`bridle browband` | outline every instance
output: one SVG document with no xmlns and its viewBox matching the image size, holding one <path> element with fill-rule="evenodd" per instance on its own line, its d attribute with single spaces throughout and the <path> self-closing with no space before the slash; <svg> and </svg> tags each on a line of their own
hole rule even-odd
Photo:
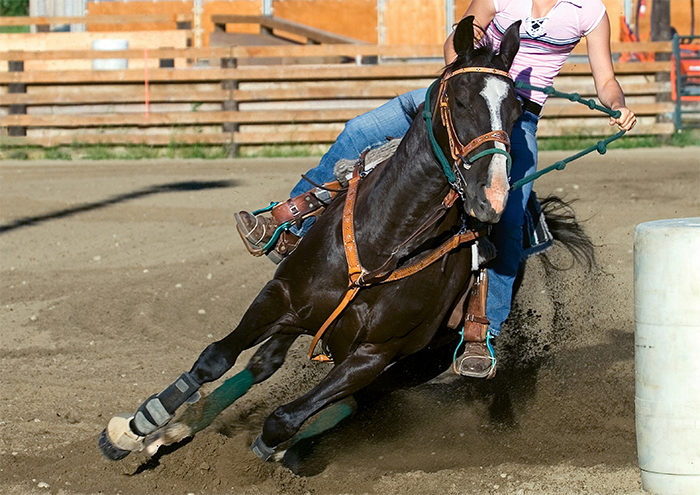
<svg viewBox="0 0 700 495">
<path fill-rule="evenodd" d="M 452 119 L 447 91 L 447 81 L 455 76 L 466 73 L 478 73 L 498 75 L 512 80 L 511 76 L 505 71 L 493 68 L 481 67 L 465 67 L 445 74 L 431 85 L 426 94 L 423 116 L 426 121 L 429 135 L 434 152 L 441 164 L 449 182 L 462 196 L 463 192 L 463 178 L 459 168 L 460 161 L 468 168 L 478 159 L 491 154 L 501 154 L 506 156 L 508 173 L 509 173 L 512 159 L 509 153 L 510 147 L 510 140 L 508 134 L 503 130 L 494 130 L 477 137 L 464 146 L 459 139 Z M 432 118 L 433 112 L 430 100 L 430 94 L 433 87 L 439 81 L 438 97 L 436 107 L 440 111 L 441 121 L 447 133 L 451 155 L 453 159 L 454 167 L 448 165 L 446 157 L 437 143 L 432 130 Z M 468 155 L 487 142 L 500 142 L 506 146 L 505 150 L 495 147 L 484 150 L 469 158 Z"/>
</svg>

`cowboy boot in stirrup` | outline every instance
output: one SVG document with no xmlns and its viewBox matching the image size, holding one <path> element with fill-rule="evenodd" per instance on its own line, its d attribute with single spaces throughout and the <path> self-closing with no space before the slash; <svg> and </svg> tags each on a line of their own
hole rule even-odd
<svg viewBox="0 0 700 495">
<path fill-rule="evenodd" d="M 292 225 L 301 226 L 304 219 L 319 215 L 334 196 L 339 183 L 335 181 L 319 187 L 283 202 L 277 203 L 257 212 L 240 211 L 234 215 L 237 229 L 248 251 L 256 257 L 267 253 L 274 262 L 278 263 L 293 250 L 300 238 L 287 230 Z M 273 238 L 279 228 L 279 239 L 275 245 L 276 255 L 269 247 L 265 253 L 264 248 Z M 262 215 L 265 211 L 270 211 L 272 217 Z"/>
<path fill-rule="evenodd" d="M 263 248 L 271 239 L 278 226 L 277 221 L 273 218 L 261 215 L 255 215 L 246 211 L 241 211 L 234 214 L 237 230 L 241 237 L 248 251 L 255 256 L 263 256 Z"/>
<path fill-rule="evenodd" d="M 464 353 L 453 362 L 453 371 L 458 375 L 480 378 L 494 378 L 496 371 L 496 358 L 490 342 L 491 336 L 488 330 L 489 321 L 486 315 L 486 299 L 488 283 L 488 278 L 486 270 L 482 268 L 469 295 L 466 314 L 464 320 L 463 337 L 466 342 Z"/>
</svg>

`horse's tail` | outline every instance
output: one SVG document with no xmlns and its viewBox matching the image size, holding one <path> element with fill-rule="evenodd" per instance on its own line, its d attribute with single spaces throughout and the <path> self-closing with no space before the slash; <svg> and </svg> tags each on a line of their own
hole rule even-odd
<svg viewBox="0 0 700 495">
<path fill-rule="evenodd" d="M 554 239 L 564 245 L 574 258 L 570 267 L 562 268 L 554 265 L 545 252 L 543 259 L 547 267 L 559 270 L 570 269 L 576 262 L 580 263 L 589 270 L 595 269 L 596 263 L 594 245 L 591 239 L 586 233 L 577 219 L 571 205 L 574 201 L 568 202 L 556 196 L 549 196 L 539 201 L 548 227 Z"/>
</svg>

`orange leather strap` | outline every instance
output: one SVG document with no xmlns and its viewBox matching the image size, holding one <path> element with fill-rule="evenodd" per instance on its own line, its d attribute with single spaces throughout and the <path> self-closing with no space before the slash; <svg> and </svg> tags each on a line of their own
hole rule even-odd
<svg viewBox="0 0 700 495">
<path fill-rule="evenodd" d="M 343 298 L 335 309 L 319 329 L 313 338 L 308 353 L 309 359 L 319 362 L 331 362 L 331 358 L 322 353 L 315 354 L 316 346 L 330 326 L 353 299 L 361 287 L 372 284 L 363 282 L 362 277 L 369 272 L 361 265 L 354 230 L 354 210 L 357 194 L 357 188 L 360 177 L 356 172 L 349 183 L 343 211 L 342 226 L 343 241 L 348 268 L 349 285 Z M 415 263 L 396 270 L 388 277 L 379 283 L 384 283 L 394 281 L 413 275 L 436 261 L 446 254 L 465 242 L 469 242 L 484 234 L 484 231 L 468 231 L 454 236 Z M 442 202 L 448 208 L 452 206 L 458 195 L 452 189 Z"/>
<path fill-rule="evenodd" d="M 360 288 L 360 286 L 354 286 L 347 289 L 344 297 L 336 308 L 316 333 L 310 345 L 308 353 L 308 359 L 319 362 L 329 362 L 333 360 L 323 353 L 314 355 L 315 349 L 319 341 L 333 321 L 334 321 L 356 295 Z"/>
<path fill-rule="evenodd" d="M 308 353 L 309 359 L 319 362 L 328 362 L 333 360 L 324 354 L 314 354 L 316 346 L 328 328 L 355 296 L 361 287 L 356 283 L 365 271 L 360 262 L 354 232 L 354 206 L 356 201 L 358 184 L 360 177 L 356 168 L 351 179 L 349 180 L 348 189 L 344 205 L 342 221 L 342 234 L 348 269 L 350 284 L 343 298 L 336 308 L 319 329 L 312 340 Z"/>
<path fill-rule="evenodd" d="M 348 267 L 348 272 L 351 284 L 354 285 L 355 283 L 365 271 L 360 262 L 357 247 L 354 230 L 354 210 L 357 194 L 357 189 L 360 176 L 355 173 L 349 182 L 347 195 L 345 201 L 342 222 L 342 229 L 343 241 Z"/>
<path fill-rule="evenodd" d="M 462 244 L 468 242 L 472 241 L 485 234 L 485 231 L 468 231 L 463 233 L 457 234 L 432 251 L 427 255 L 416 262 L 410 265 L 397 269 L 386 279 L 380 283 L 390 282 L 404 278 L 419 272 Z"/>
</svg>

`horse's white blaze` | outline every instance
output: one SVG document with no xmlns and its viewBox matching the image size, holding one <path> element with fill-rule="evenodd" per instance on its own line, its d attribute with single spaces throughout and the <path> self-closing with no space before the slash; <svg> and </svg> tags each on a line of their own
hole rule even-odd
<svg viewBox="0 0 700 495">
<path fill-rule="evenodd" d="M 503 210 L 508 191 L 507 160 L 505 155 L 499 153 L 492 155 L 489 170 L 489 180 L 486 189 L 486 195 L 493 208 L 499 213 Z M 492 130 L 503 130 L 503 125 L 501 114 L 501 107 L 503 100 L 507 97 L 509 87 L 508 83 L 500 78 L 491 76 L 486 78 L 486 83 L 480 94 L 485 99 L 490 116 Z M 498 142 L 494 142 L 494 145 L 497 149 L 506 150 L 505 144 Z"/>
</svg>

